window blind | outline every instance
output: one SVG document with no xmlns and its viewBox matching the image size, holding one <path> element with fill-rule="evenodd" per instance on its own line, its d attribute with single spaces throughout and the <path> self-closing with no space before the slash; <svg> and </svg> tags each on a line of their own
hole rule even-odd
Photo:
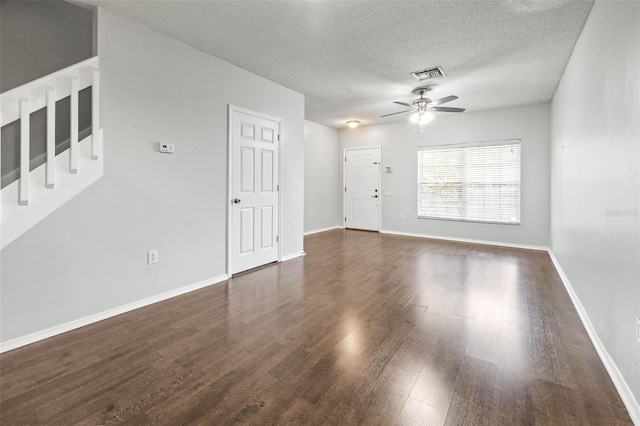
<svg viewBox="0 0 640 426">
<path fill-rule="evenodd" d="M 493 142 L 471 145 L 459 145 L 443 147 L 421 147 L 418 151 L 418 216 L 424 218 L 432 218 L 479 222 L 514 224 L 520 224 L 520 143 L 517 139 L 512 141 Z"/>
</svg>

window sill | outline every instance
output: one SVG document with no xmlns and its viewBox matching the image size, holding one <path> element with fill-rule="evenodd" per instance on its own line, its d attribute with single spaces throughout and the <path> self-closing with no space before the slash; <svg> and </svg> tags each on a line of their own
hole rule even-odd
<svg viewBox="0 0 640 426">
<path fill-rule="evenodd" d="M 479 220 L 461 219 L 447 218 L 427 216 L 417 216 L 418 219 L 424 219 L 437 220 L 457 222 L 479 223 L 484 224 L 510 225 L 515 226 L 521 226 L 521 221 L 515 222 L 510 222 L 488 221 Z"/>
</svg>

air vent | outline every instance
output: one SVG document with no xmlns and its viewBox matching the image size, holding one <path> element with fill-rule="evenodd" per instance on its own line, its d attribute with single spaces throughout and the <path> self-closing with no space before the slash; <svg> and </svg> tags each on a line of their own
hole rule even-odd
<svg viewBox="0 0 640 426">
<path fill-rule="evenodd" d="M 433 78 L 438 77 L 442 77 L 446 76 L 446 75 L 441 67 L 436 67 L 432 68 L 419 71 L 413 72 L 412 74 L 416 79 L 420 80 L 424 80 Z"/>
</svg>

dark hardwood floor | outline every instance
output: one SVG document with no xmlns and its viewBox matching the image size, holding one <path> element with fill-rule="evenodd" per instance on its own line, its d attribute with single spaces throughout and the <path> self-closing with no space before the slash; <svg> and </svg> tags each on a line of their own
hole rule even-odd
<svg viewBox="0 0 640 426">
<path fill-rule="evenodd" d="M 632 424 L 627 412 L 589 339 L 547 253 L 362 232 L 337 230 L 305 237 L 305 256 L 0 355 L 0 421 L 3 425 L 138 424 L 328 424 L 505 425 L 534 424 Z"/>
</svg>

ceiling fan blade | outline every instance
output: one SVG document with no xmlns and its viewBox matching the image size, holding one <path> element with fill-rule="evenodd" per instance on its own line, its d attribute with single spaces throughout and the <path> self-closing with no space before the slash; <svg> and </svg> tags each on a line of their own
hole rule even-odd
<svg viewBox="0 0 640 426">
<path fill-rule="evenodd" d="M 449 96 L 435 100 L 429 103 L 429 105 L 433 106 L 437 106 L 454 100 L 458 99 L 458 97 L 453 95 L 451 96 Z"/>
<path fill-rule="evenodd" d="M 434 107 L 433 108 L 429 108 L 427 109 L 431 111 L 448 112 L 463 112 L 466 110 L 463 108 L 441 107 Z"/>
<path fill-rule="evenodd" d="M 409 110 L 403 111 L 387 114 L 381 116 L 379 117 L 384 117 L 393 115 L 405 113 L 414 111 L 414 109 Z"/>
<path fill-rule="evenodd" d="M 402 102 L 394 101 L 393 103 L 409 107 L 413 107 L 413 105 Z"/>
</svg>

